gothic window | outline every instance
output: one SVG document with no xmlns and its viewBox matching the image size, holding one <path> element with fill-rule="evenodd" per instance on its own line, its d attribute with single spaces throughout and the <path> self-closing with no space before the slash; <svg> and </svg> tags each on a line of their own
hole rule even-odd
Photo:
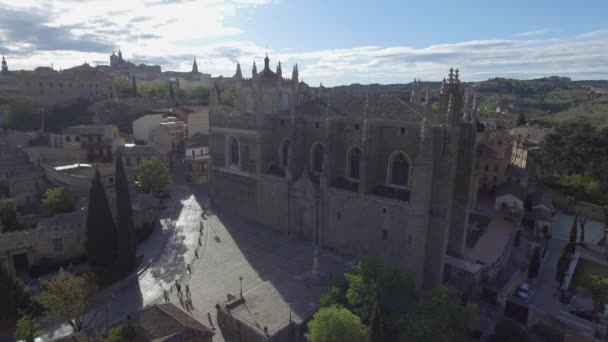
<svg viewBox="0 0 608 342">
<path fill-rule="evenodd" d="M 386 241 L 388 238 L 388 231 L 387 229 L 383 229 L 382 232 L 382 240 Z"/>
<path fill-rule="evenodd" d="M 323 145 L 322 145 L 318 143 L 314 145 L 313 150 L 312 170 L 315 172 L 322 172 L 323 168 L 323 158 L 324 150 Z"/>
<path fill-rule="evenodd" d="M 362 151 L 358 148 L 356 147 L 351 149 L 348 158 L 348 177 L 349 177 L 353 179 L 359 179 L 360 173 L 360 163 Z"/>
<path fill-rule="evenodd" d="M 402 186 L 406 187 L 408 185 L 409 177 L 409 162 L 407 156 L 402 152 L 396 152 L 390 160 L 390 179 L 390 184 L 398 186 Z"/>
<path fill-rule="evenodd" d="M 290 144 L 289 140 L 284 140 L 281 146 L 281 166 L 283 167 L 287 167 L 289 162 L 289 152 Z"/>
<path fill-rule="evenodd" d="M 232 137 L 230 139 L 230 144 L 229 148 L 230 152 L 230 164 L 234 165 L 238 165 L 239 163 L 239 147 L 236 138 Z"/>
</svg>

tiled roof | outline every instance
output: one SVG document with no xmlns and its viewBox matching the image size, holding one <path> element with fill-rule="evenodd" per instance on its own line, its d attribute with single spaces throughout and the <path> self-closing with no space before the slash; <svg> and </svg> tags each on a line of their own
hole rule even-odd
<svg viewBox="0 0 608 342">
<path fill-rule="evenodd" d="M 158 208 L 162 205 L 160 205 L 160 200 L 152 195 L 146 194 L 139 194 L 141 195 L 137 195 L 133 201 L 132 208 L 136 210 L 138 209 L 141 210 L 149 209 L 154 208 Z"/>
<path fill-rule="evenodd" d="M 48 229 L 70 227 L 79 227 L 83 222 L 84 216 L 84 212 L 80 210 L 70 212 L 57 214 L 49 218 L 44 219 L 39 221 L 36 228 L 39 229 Z"/>
<path fill-rule="evenodd" d="M 476 152 L 478 158 L 490 159 L 491 158 L 498 158 L 498 156 L 496 152 L 490 147 L 484 144 L 478 144 Z"/>
<path fill-rule="evenodd" d="M 105 126 L 99 125 L 79 125 L 77 126 L 73 126 L 67 127 L 63 129 L 63 134 L 78 135 L 76 134 L 89 135 L 103 135 L 105 131 Z"/>
<path fill-rule="evenodd" d="M 134 145 L 130 146 L 119 146 L 117 150 L 117 154 L 124 156 L 149 156 L 156 157 L 160 156 L 159 152 L 151 145 Z"/>
<path fill-rule="evenodd" d="M 180 309 L 173 304 L 161 304 L 148 307 L 129 316 L 131 322 L 138 325 L 141 329 L 145 331 L 147 340 L 164 341 L 192 341 L 213 336 L 214 332 L 209 329 Z"/>
<path fill-rule="evenodd" d="M 188 141 L 188 146 L 186 146 L 190 148 L 195 147 L 200 147 L 209 146 L 209 136 L 205 134 L 200 133 L 196 133 L 196 134 L 189 138 Z"/>
</svg>

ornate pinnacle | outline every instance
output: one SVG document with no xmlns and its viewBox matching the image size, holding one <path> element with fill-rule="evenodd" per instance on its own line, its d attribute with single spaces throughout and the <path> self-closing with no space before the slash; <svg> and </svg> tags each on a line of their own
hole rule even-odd
<svg viewBox="0 0 608 342">
<path fill-rule="evenodd" d="M 454 82 L 454 69 L 451 67 L 449 70 L 449 82 L 450 84 Z"/>
</svg>

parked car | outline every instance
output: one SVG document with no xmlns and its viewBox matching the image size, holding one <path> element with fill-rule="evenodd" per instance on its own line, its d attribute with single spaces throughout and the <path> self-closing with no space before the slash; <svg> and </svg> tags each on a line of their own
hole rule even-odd
<svg viewBox="0 0 608 342">
<path fill-rule="evenodd" d="M 578 317 L 591 321 L 595 323 L 599 323 L 601 318 L 600 314 L 594 310 L 581 309 L 579 308 L 580 309 L 571 310 L 570 313 Z"/>
<path fill-rule="evenodd" d="M 519 289 L 517 290 L 516 297 L 524 300 L 528 300 L 532 296 L 534 292 L 531 287 L 527 282 L 524 282 L 524 283 L 520 285 Z"/>
<path fill-rule="evenodd" d="M 562 290 L 560 296 L 560 301 L 565 304 L 570 304 L 572 301 L 574 297 L 574 293 L 570 290 L 568 289 L 564 289 L 566 290 Z"/>
</svg>

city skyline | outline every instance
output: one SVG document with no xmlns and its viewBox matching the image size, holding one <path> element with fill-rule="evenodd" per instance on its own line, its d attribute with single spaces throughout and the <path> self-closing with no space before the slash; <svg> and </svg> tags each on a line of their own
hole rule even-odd
<svg viewBox="0 0 608 342">
<path fill-rule="evenodd" d="M 478 81 L 494 77 L 533 78 L 555 75 L 581 79 L 608 79 L 608 29 L 600 16 L 607 11 L 605 2 L 593 1 L 579 7 L 544 1 L 532 5 L 519 1 L 498 5 L 474 1 L 463 7 L 455 7 L 444 1 L 431 1 L 421 4 L 395 2 L 382 7 L 372 3 L 316 2 L 299 3 L 269 0 L 200 1 L 182 0 L 151 0 L 125 3 L 119 11 L 100 0 L 77 2 L 72 0 L 48 1 L 27 0 L 18 3 L 0 2 L 0 47 L 6 54 L 10 69 L 32 69 L 38 66 L 71 67 L 89 61 L 92 65 L 109 63 L 109 55 L 120 48 L 127 59 L 135 63 L 158 64 L 165 70 L 189 71 L 195 56 L 201 72 L 227 76 L 233 76 L 236 62 L 240 62 L 245 76 L 249 76 L 253 60 L 261 66 L 265 53 L 269 54 L 272 69 L 280 59 L 285 68 L 298 62 L 301 77 L 310 85 L 334 85 L 356 83 L 404 83 L 416 78 L 439 82 L 450 66 L 459 67 L 464 81 Z"/>
</svg>

